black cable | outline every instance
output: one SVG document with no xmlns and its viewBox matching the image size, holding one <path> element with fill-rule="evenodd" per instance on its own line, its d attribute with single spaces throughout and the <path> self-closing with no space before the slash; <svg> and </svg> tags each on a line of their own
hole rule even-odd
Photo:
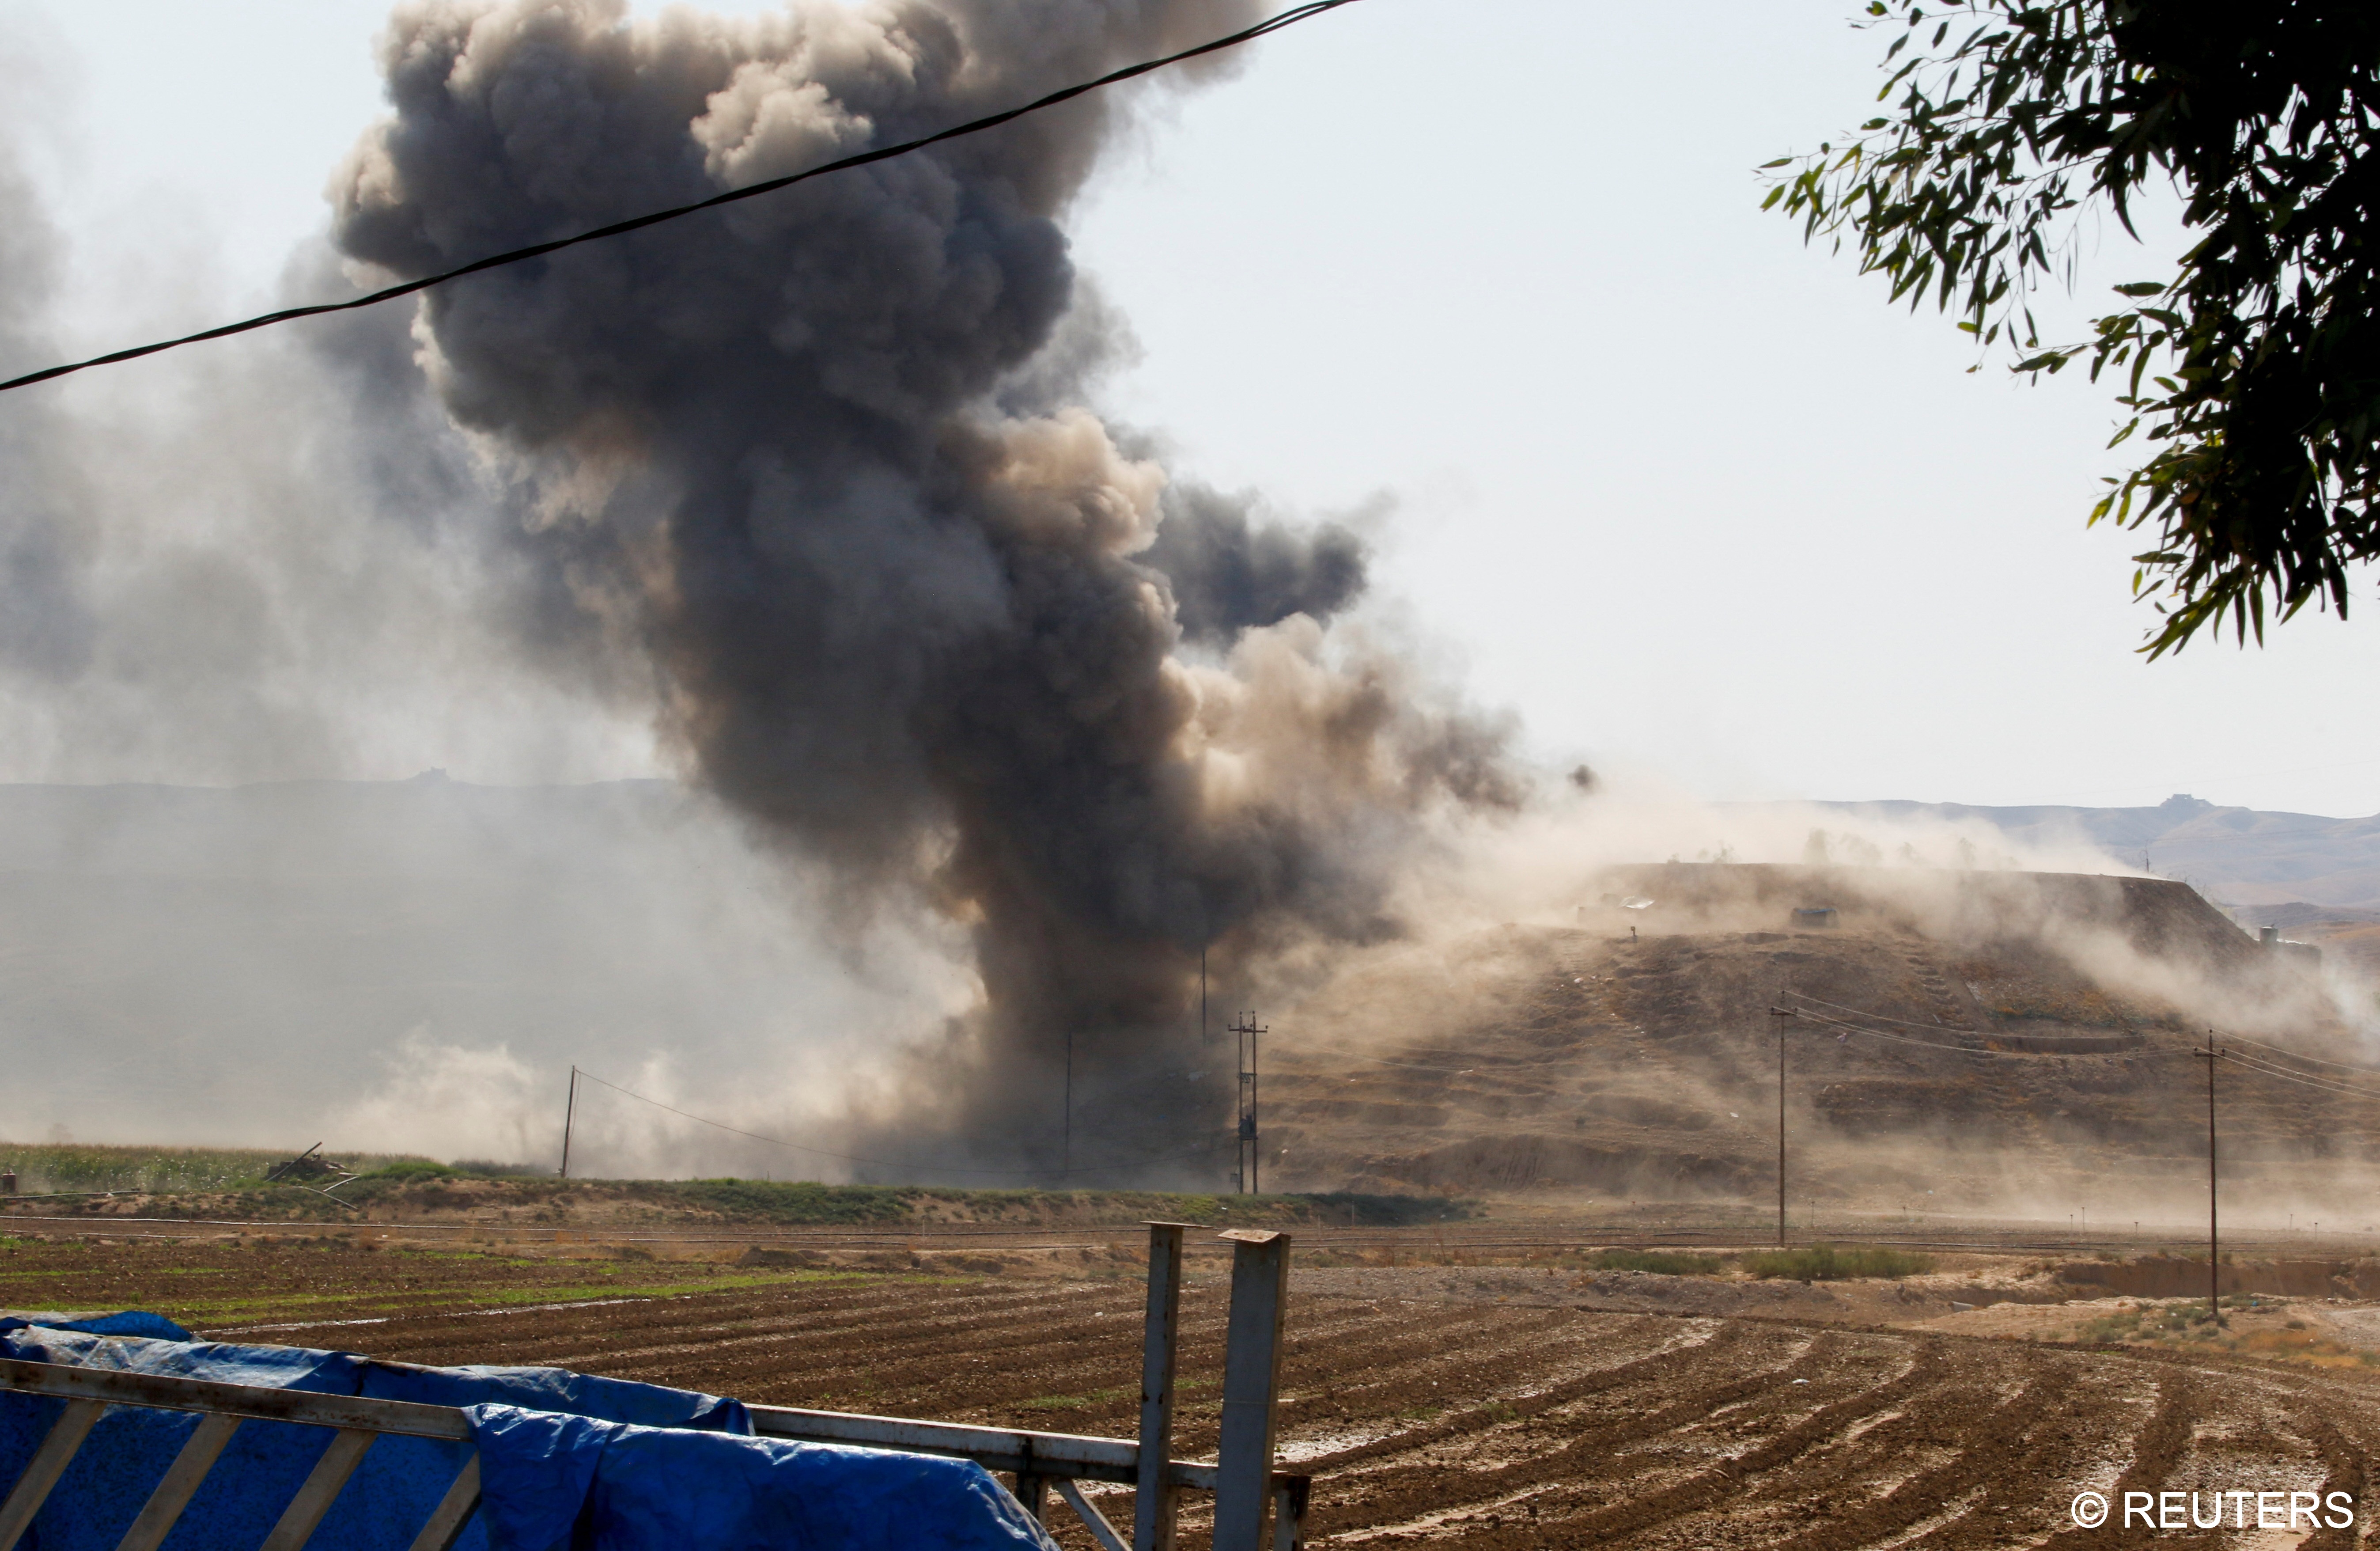
<svg viewBox="0 0 2380 1551">
<path fill-rule="evenodd" d="M 2350 1085 L 2327 1080 L 2291 1072 L 2240 1055 L 2235 1051 L 2228 1051 L 2224 1056 L 2236 1067 L 2280 1081 L 2290 1082 L 2322 1091 L 2380 1101 L 2380 1091 Z"/>
<path fill-rule="evenodd" d="M 1948 1026 L 1937 1023 L 1921 1023 L 1836 1004 L 1788 988 L 1782 994 L 1852 1015 L 1935 1032 L 1948 1032 Z"/>
<path fill-rule="evenodd" d="M 2279 1055 L 2290 1059 L 2320 1066 L 2334 1068 L 2367 1076 L 2380 1077 L 2380 1069 L 2366 1065 L 2338 1062 L 2304 1055 L 2288 1048 L 2238 1034 L 2226 1034 L 2225 1039 L 2229 1042 L 2250 1044 Z"/>
<path fill-rule="evenodd" d="M 862 153 L 800 172 L 719 194 L 698 202 L 648 214 L 564 238 L 489 256 L 451 270 L 397 285 L 350 300 L 287 309 L 183 336 L 42 370 L 0 383 L 0 392 L 38 384 L 92 367 L 126 361 L 187 345 L 220 338 L 294 320 L 366 308 L 466 276 L 585 243 L 613 237 L 776 190 L 816 177 L 886 160 L 999 126 L 1105 87 L 1203 55 L 1241 45 L 1354 0 L 1309 0 L 1245 30 L 1167 56 L 1136 64 L 1050 93 L 1033 102 L 917 139 Z"/>
<path fill-rule="evenodd" d="M 1826 1027 L 1890 1042 L 1942 1050 L 1985 1058 L 2010 1058 L 2011 1053 L 1932 1041 L 1919 1040 L 1884 1031 L 1868 1028 L 1803 1010 L 1789 1009 L 1788 1015 Z M 1883 1018 L 1884 1015 L 1867 1014 L 1852 1008 L 1861 1016 Z M 1901 1022 L 1906 1020 L 1885 1019 L 1888 1021 Z"/>
</svg>

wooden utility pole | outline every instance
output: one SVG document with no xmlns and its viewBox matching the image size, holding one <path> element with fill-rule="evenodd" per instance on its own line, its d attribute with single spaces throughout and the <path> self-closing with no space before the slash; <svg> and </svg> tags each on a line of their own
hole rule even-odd
<svg viewBox="0 0 2380 1551">
<path fill-rule="evenodd" d="M 574 1064 L 570 1069 L 568 1094 L 565 1110 L 565 1127 L 559 1178 L 567 1179 L 573 1120 L 575 1117 L 575 1093 L 577 1072 Z"/>
<path fill-rule="evenodd" d="M 1787 1213 L 1786 1054 L 1785 1026 L 1781 1022 L 1777 1024 L 1778 1087 L 1778 1242 L 1780 1248 L 1788 1244 Z M 1789 1019 L 1798 1016 L 1794 1010 L 1772 1007 L 1769 1010 L 1772 1018 Z"/>
<path fill-rule="evenodd" d="M 2219 1303 L 2219 1243 L 2217 1199 L 2217 1142 L 2216 1092 L 2216 1064 L 2228 1053 L 2216 1045 L 2212 1030 L 2208 1032 L 2208 1048 L 2192 1054 L 2207 1062 L 2207 1096 L 2209 1188 L 2209 1264 L 2210 1318 L 2219 1329 L 2222 1324 Z"/>
<path fill-rule="evenodd" d="M 1069 1023 L 1064 1039 L 1064 1074 L 1062 1098 L 1062 1184 L 1071 1179 L 1072 1090 L 1072 1076 L 1074 1044 L 1074 1028 Z"/>
<path fill-rule="evenodd" d="M 1230 1031 L 1239 1037 L 1240 1068 L 1239 1072 L 1240 1112 L 1237 1125 L 1238 1151 L 1242 1193 L 1260 1193 L 1260 1167 L 1258 1110 L 1258 1040 L 1269 1028 L 1257 1023 L 1253 1010 L 1242 1013 Z"/>
</svg>

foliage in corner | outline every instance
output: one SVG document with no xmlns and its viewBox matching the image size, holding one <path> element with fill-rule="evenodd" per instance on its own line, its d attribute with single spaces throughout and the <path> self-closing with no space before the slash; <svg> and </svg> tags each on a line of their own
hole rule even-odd
<svg viewBox="0 0 2380 1551">
<path fill-rule="evenodd" d="M 2380 116 L 2380 8 L 2367 1 L 1975 0 L 1947 6 L 1916 0 L 1872 0 L 1867 26 L 1901 28 L 1887 54 L 1886 113 L 1812 157 L 1777 160 L 1767 205 L 1803 218 L 1806 238 L 1851 239 L 1866 272 L 1888 275 L 1894 298 L 1951 312 L 1986 348 L 2007 340 L 2022 373 L 2055 372 L 2076 360 L 2121 379 L 2130 417 L 2110 446 L 2139 436 L 2154 453 L 2111 486 L 2090 519 L 2157 532 L 2155 546 L 2136 556 L 2135 594 L 2152 596 L 2162 619 L 2143 648 L 2154 658 L 2227 621 L 2241 642 L 2310 603 L 2347 613 L 2349 564 L 2380 556 L 2374 527 L 2374 438 L 2380 414 L 2380 323 L 2374 320 L 2376 136 Z M 2117 286 L 2123 301 L 2077 343 L 2043 344 L 2028 299 L 2044 278 L 2071 279 L 2077 219 L 2107 209 L 2131 231 L 2134 198 L 2155 177 L 2178 189 L 2192 241 L 2171 279 Z"/>
</svg>

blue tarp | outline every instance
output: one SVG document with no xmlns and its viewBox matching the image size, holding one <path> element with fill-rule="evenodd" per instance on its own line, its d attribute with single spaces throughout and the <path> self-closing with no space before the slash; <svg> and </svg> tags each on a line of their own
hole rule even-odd
<svg viewBox="0 0 2380 1551">
<path fill-rule="evenodd" d="M 188 1343 L 192 1334 L 166 1317 L 144 1311 L 129 1311 L 81 1320 L 47 1322 L 50 1329 L 103 1336 L 133 1337 Z M 0 1320 L 0 1333 L 28 1327 L 34 1322 L 13 1316 Z"/>
<path fill-rule="evenodd" d="M 971 1461 L 759 1438 L 738 1400 L 543 1368 L 420 1367 L 330 1351 L 144 1337 L 146 1332 L 180 1330 L 155 1314 L 126 1313 L 67 1327 L 0 1321 L 0 1357 L 464 1407 L 481 1453 L 484 1504 L 458 1545 L 468 1551 L 1054 1551 L 1054 1544 L 983 1468 Z M 103 1417 L 51 1496 L 19 1551 L 107 1551 L 116 1544 L 196 1423 L 195 1414 L 117 1407 Z M 242 1425 L 164 1546 L 165 1551 L 249 1551 L 262 1541 L 332 1436 L 328 1429 L 252 1421 Z M 384 1436 L 374 1444 L 311 1544 L 339 1551 L 405 1551 L 468 1455 L 463 1444 Z M 0 1489 L 14 1484 L 64 1403 L 0 1391 Z"/>
</svg>

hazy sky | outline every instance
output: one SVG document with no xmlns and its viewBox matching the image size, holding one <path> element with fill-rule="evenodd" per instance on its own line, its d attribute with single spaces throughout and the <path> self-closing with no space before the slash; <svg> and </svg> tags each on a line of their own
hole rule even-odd
<svg viewBox="0 0 2380 1551">
<path fill-rule="evenodd" d="M 1380 588 L 1485 702 L 1519 710 L 1535 750 L 1666 779 L 1704 796 L 2135 804 L 2184 789 L 2218 801 L 2344 814 L 2380 810 L 2380 730 L 2352 713 L 2375 678 L 2374 618 L 2303 617 L 2260 652 L 2207 643 L 2153 666 L 2132 653 L 2151 616 L 2127 595 L 2135 537 L 2084 528 L 2114 415 L 2110 392 L 2079 382 L 2024 387 L 1938 318 L 1887 310 L 1881 287 L 1759 211 L 1755 164 L 1815 142 L 1870 110 L 1883 39 L 1851 30 L 1843 0 L 1646 6 L 1552 0 L 1368 0 L 1258 45 L 1238 80 L 1182 101 L 1103 175 L 1076 230 L 1078 263 L 1132 320 L 1145 351 L 1104 407 L 1171 440 L 1175 466 L 1305 512 L 1345 511 L 1387 495 Z M 96 350 L 270 303 L 289 250 L 322 225 L 325 176 L 380 105 L 370 43 L 385 6 L 354 0 L 0 0 L 0 62 L 18 89 L 51 92 L 53 137 L 25 148 L 73 245 L 67 339 Z M 2149 257 L 2112 232 L 2084 254 L 2089 306 L 2115 281 L 2158 277 Z M 412 766 L 469 763 L 426 745 Z"/>
</svg>

